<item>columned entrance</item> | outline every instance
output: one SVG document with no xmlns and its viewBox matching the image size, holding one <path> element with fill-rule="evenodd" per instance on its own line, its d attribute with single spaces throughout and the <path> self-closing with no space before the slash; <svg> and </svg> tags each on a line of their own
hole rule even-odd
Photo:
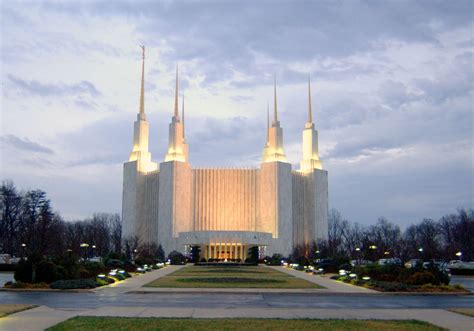
<svg viewBox="0 0 474 331">
<path fill-rule="evenodd" d="M 226 260 L 231 261 L 239 260 L 243 263 L 247 257 L 247 253 L 250 247 L 259 247 L 259 255 L 263 254 L 265 250 L 271 243 L 272 237 L 271 233 L 245 231 L 197 231 L 195 232 L 179 232 L 179 243 L 186 253 L 185 247 L 198 246 L 201 248 L 200 253 L 201 258 L 208 260 L 211 259 L 222 261 Z"/>
<path fill-rule="evenodd" d="M 247 257 L 247 251 L 250 246 L 239 243 L 212 243 L 209 245 L 201 245 L 201 249 L 202 255 L 206 260 L 213 259 L 226 260 L 235 260 L 239 259 L 243 262 Z"/>
</svg>

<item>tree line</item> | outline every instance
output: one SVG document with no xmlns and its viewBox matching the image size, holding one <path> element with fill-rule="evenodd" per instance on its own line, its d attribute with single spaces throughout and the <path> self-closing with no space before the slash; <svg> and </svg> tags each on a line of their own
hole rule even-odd
<svg viewBox="0 0 474 331">
<path fill-rule="evenodd" d="M 0 253 L 7 253 L 18 257 L 27 256 L 50 257 L 63 255 L 67 252 L 79 256 L 94 256 L 132 259 L 150 257 L 164 259 L 165 253 L 159 244 L 140 244 L 137 237 L 122 240 L 121 236 L 122 228 L 119 214 L 97 213 L 90 218 L 74 221 L 64 221 L 58 213 L 53 212 L 51 203 L 44 191 L 40 190 L 19 191 L 11 181 L 3 181 L 0 187 Z M 408 226 L 404 231 L 397 225 L 382 217 L 373 225 L 367 226 L 347 221 L 336 209 L 329 212 L 329 223 L 328 240 L 313 243 L 308 246 L 297 246 L 291 256 L 296 257 L 303 256 L 310 260 L 328 257 L 341 260 L 362 259 L 373 260 L 396 257 L 404 261 L 414 258 L 451 260 L 461 258 L 455 254 L 460 252 L 463 260 L 470 261 L 474 260 L 474 210 L 459 209 L 456 213 L 443 216 L 439 220 L 425 219 L 418 223 Z"/>
<path fill-rule="evenodd" d="M 373 261 L 383 258 L 400 258 L 403 262 L 412 259 L 420 259 L 425 260 L 437 259 L 447 261 L 457 259 L 468 261 L 474 261 L 474 210 L 459 209 L 456 213 L 445 215 L 438 220 L 423 219 L 420 223 L 409 225 L 403 232 L 400 227 L 384 218 L 379 218 L 375 225 L 366 226 L 358 223 L 353 223 L 343 218 L 337 210 L 330 210 L 328 224 L 329 225 L 328 240 L 313 243 L 310 247 L 296 247 L 293 256 L 304 256 L 311 260 L 318 258 L 330 257 L 341 260 L 349 260 L 364 259 Z"/>
<path fill-rule="evenodd" d="M 91 218 L 69 222 L 64 221 L 59 214 L 54 212 L 49 199 L 43 190 L 31 190 L 24 192 L 19 192 L 12 181 L 3 181 L 0 187 L 0 252 L 18 257 L 33 256 L 43 257 L 60 256 L 70 252 L 76 256 L 106 256 L 112 253 L 120 256 L 122 249 L 121 234 L 122 228 L 119 214 L 96 213 Z"/>
</svg>

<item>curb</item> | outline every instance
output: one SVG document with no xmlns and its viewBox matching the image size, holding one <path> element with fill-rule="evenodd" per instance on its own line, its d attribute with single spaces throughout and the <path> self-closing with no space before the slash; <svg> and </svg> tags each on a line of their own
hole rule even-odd
<svg viewBox="0 0 474 331">
<path fill-rule="evenodd" d="M 209 291 L 205 289 L 197 289 L 193 290 L 189 289 L 185 290 L 180 290 L 163 288 L 163 290 L 148 291 L 146 290 L 134 290 L 126 292 L 125 294 L 220 294 L 244 295 L 253 294 L 261 295 L 264 294 L 292 295 L 325 296 L 400 296 L 467 296 L 474 295 L 472 292 L 467 293 L 463 292 L 445 293 L 421 292 L 387 292 L 365 293 L 343 292 L 334 292 L 326 290 L 304 291 L 266 291 L 262 290 L 246 291 L 234 291 L 236 290 L 226 291 L 219 290 L 213 291 Z"/>
</svg>

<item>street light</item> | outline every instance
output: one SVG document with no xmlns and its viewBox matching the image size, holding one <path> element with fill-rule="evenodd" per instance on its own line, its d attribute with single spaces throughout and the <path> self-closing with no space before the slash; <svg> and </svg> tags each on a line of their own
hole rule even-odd
<svg viewBox="0 0 474 331">
<path fill-rule="evenodd" d="M 460 251 L 455 254 L 458 258 L 459 256 L 459 258 L 462 262 L 462 252 Z"/>
<path fill-rule="evenodd" d="M 84 260 L 88 259 L 87 258 L 87 249 L 89 246 L 89 244 L 87 243 L 81 243 L 80 246 L 82 248 L 84 248 Z"/>
<path fill-rule="evenodd" d="M 419 252 L 423 252 L 423 248 L 419 248 L 418 250 Z"/>
<path fill-rule="evenodd" d="M 361 249 L 358 247 L 355 248 L 356 251 L 360 251 Z"/>
<path fill-rule="evenodd" d="M 26 246 L 28 246 L 24 243 L 21 244 L 22 250 L 22 261 L 25 256 L 26 254 Z"/>
</svg>

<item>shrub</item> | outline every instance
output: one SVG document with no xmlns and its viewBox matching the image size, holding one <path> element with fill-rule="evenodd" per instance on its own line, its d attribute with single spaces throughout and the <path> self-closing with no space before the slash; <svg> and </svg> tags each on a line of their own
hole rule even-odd
<svg viewBox="0 0 474 331">
<path fill-rule="evenodd" d="M 0 263 L 0 272 L 5 271 L 15 271 L 17 264 L 12 264 Z"/>
<path fill-rule="evenodd" d="M 29 289 L 42 289 L 49 288 L 49 284 L 45 283 L 46 282 L 34 283 L 26 283 L 19 281 L 19 282 L 12 283 L 14 282 L 8 282 L 8 284 L 5 284 L 5 287 L 10 288 Z"/>
<path fill-rule="evenodd" d="M 179 252 L 175 251 L 172 251 L 168 256 L 169 259 L 171 264 L 174 265 L 178 265 L 185 264 L 186 259 L 184 255 Z"/>
<path fill-rule="evenodd" d="M 416 272 L 410 276 L 408 278 L 406 282 L 407 284 L 412 285 L 417 285 L 434 284 L 436 281 L 435 277 L 431 272 L 425 271 L 421 271 L 423 272 Z"/>
<path fill-rule="evenodd" d="M 59 280 L 54 282 L 50 284 L 50 287 L 54 289 L 82 289 L 93 288 L 97 287 L 97 282 L 93 279 L 71 279 L 69 280 Z"/>
<path fill-rule="evenodd" d="M 151 258 L 147 257 L 140 257 L 136 259 L 135 260 L 135 264 L 138 265 L 143 265 L 148 264 L 146 265 L 151 265 L 155 264 L 155 260 Z"/>
<path fill-rule="evenodd" d="M 58 275 L 58 272 L 56 264 L 51 261 L 43 260 L 38 264 L 36 272 L 36 282 L 44 282 L 49 284 L 50 283 L 59 279 L 60 279 L 61 275 Z"/>
<path fill-rule="evenodd" d="M 82 278 L 92 278 L 96 276 L 97 274 L 106 272 L 107 270 L 105 266 L 100 262 L 95 262 L 85 261 L 80 264 L 79 273 L 79 277 Z"/>
<path fill-rule="evenodd" d="M 20 282 L 31 283 L 32 269 L 32 267 L 31 262 L 27 261 L 23 261 L 18 264 L 14 274 L 14 279 L 18 282 Z"/>
<path fill-rule="evenodd" d="M 116 259 L 109 259 L 106 264 L 109 267 L 122 267 L 124 266 L 124 262 L 120 260 Z"/>
<path fill-rule="evenodd" d="M 340 265 L 339 264 L 339 269 L 342 269 L 347 271 L 351 271 L 352 270 L 352 266 L 348 263 L 344 263 Z"/>
<path fill-rule="evenodd" d="M 281 261 L 283 260 L 283 256 L 280 254 L 273 254 L 272 257 L 267 259 L 267 264 L 269 265 L 273 265 L 277 266 L 281 265 Z"/>
</svg>

